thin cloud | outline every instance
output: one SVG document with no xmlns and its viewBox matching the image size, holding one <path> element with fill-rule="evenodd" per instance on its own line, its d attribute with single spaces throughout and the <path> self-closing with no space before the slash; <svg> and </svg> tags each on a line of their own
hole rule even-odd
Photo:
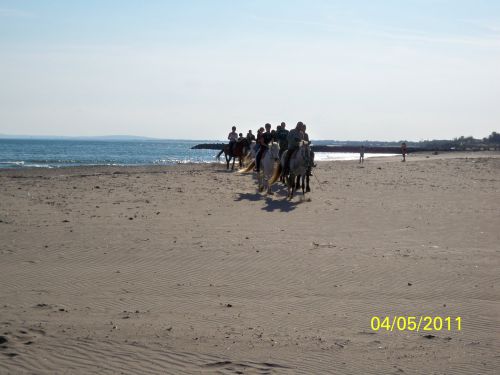
<svg viewBox="0 0 500 375">
<path fill-rule="evenodd" d="M 292 24 L 308 26 L 313 26 L 326 27 L 332 29 L 332 30 L 336 28 L 333 24 L 329 23 L 313 21 L 309 21 L 294 19 L 278 18 L 258 16 L 256 15 L 249 15 L 249 17 L 255 20 L 273 23 L 288 24 Z"/>
<path fill-rule="evenodd" d="M 476 26 L 479 30 L 488 32 L 500 37 L 500 21 L 496 20 L 490 20 L 470 19 L 461 20 L 463 23 L 471 25 Z"/>
<path fill-rule="evenodd" d="M 386 31 L 380 30 L 378 31 L 370 31 L 369 34 L 385 38 L 399 40 L 418 42 L 434 43 L 439 44 L 450 44 L 465 45 L 489 48 L 500 48 L 500 38 L 490 37 L 469 37 L 465 36 L 461 37 L 435 35 L 415 32 L 415 33 L 396 31 Z"/>
<path fill-rule="evenodd" d="M 362 21 L 358 21 L 358 27 L 351 27 L 350 31 L 356 33 L 361 33 L 365 35 L 389 39 L 416 42 L 420 42 L 440 44 L 447 44 L 464 45 L 489 48 L 496 48 L 500 47 L 500 37 L 490 33 L 484 36 L 450 35 L 435 33 L 412 29 L 389 27 L 382 27 L 371 25 Z"/>
<path fill-rule="evenodd" d="M 376 37 L 395 40 L 419 42 L 442 44 L 447 44 L 464 45 L 491 48 L 495 48 L 500 47 L 500 25 L 479 21 L 469 22 L 478 26 L 484 31 L 488 31 L 488 35 L 475 37 L 463 35 L 459 36 L 447 35 L 427 32 L 411 29 L 384 27 L 376 26 L 360 20 L 356 20 L 349 25 L 345 25 L 332 19 L 331 22 L 312 21 L 308 21 L 286 18 L 275 18 L 252 15 L 251 18 L 261 21 L 274 23 L 293 24 L 308 26 L 319 27 L 326 31 L 335 32 L 339 31 L 345 33 L 365 35 L 371 37 Z"/>
</svg>

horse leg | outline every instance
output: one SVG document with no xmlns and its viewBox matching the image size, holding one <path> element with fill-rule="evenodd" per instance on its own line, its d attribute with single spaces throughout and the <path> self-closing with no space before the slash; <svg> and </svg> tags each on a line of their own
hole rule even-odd
<svg viewBox="0 0 500 375">
<path fill-rule="evenodd" d="M 257 173 L 258 189 L 259 192 L 262 192 L 264 190 L 263 181 L 263 175 L 261 171 L 260 171 L 258 172 Z"/>
<path fill-rule="evenodd" d="M 272 195 L 273 194 L 271 185 L 270 185 L 269 181 L 270 177 L 269 175 L 265 175 L 264 178 L 264 184 L 266 187 L 266 191 L 268 195 Z"/>
<path fill-rule="evenodd" d="M 301 186 L 303 195 L 305 195 L 305 176 L 303 176 L 305 175 L 301 176 Z"/>
<path fill-rule="evenodd" d="M 231 157 L 227 155 L 229 154 L 225 154 L 225 156 L 227 164 L 227 169 L 229 169 L 229 166 L 231 158 Z"/>
<path fill-rule="evenodd" d="M 295 192 L 296 187 L 295 182 L 295 175 L 294 175 L 290 173 L 289 180 L 289 198 L 290 200 L 294 198 L 293 197 Z"/>
<path fill-rule="evenodd" d="M 291 189 L 290 176 L 288 175 L 289 176 L 284 176 L 285 182 L 285 184 L 287 188 L 287 199 L 289 199 L 291 194 Z"/>
<path fill-rule="evenodd" d="M 309 183 L 310 183 L 310 177 L 308 173 L 306 176 L 306 192 L 310 192 L 311 191 Z"/>
<path fill-rule="evenodd" d="M 300 188 L 300 180 L 301 176 L 300 175 L 296 177 L 296 182 L 295 186 L 297 190 L 298 189 Z"/>
</svg>

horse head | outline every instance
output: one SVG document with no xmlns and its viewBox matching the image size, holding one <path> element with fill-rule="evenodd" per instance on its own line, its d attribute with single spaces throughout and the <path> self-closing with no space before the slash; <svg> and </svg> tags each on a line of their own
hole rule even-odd
<svg viewBox="0 0 500 375">
<path fill-rule="evenodd" d="M 279 147 L 279 143 L 275 142 L 271 142 L 270 145 L 269 150 L 271 158 L 275 160 L 276 162 L 279 158 L 279 152 L 280 148 Z"/>
<path fill-rule="evenodd" d="M 301 141 L 299 147 L 300 153 L 303 159 L 306 160 L 310 157 L 311 148 L 310 147 L 310 143 L 307 141 Z"/>
</svg>

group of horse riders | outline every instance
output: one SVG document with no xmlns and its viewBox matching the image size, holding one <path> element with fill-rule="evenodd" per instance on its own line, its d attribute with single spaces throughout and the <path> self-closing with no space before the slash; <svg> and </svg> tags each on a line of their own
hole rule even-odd
<svg viewBox="0 0 500 375">
<path fill-rule="evenodd" d="M 306 131 L 306 125 L 299 121 L 294 129 L 287 131 L 285 121 L 277 126 L 276 130 L 272 129 L 271 124 L 266 123 L 264 127 L 259 127 L 256 137 L 250 129 L 245 138 L 241 133 L 237 134 L 235 125 L 232 129 L 228 136 L 229 144 L 229 152 L 232 157 L 237 142 L 243 142 L 249 145 L 254 141 L 256 142 L 254 151 L 256 155 L 255 159 L 256 171 L 260 172 L 260 162 L 265 153 L 268 149 L 271 142 L 277 142 L 279 145 L 279 156 L 281 157 L 284 151 L 288 150 L 284 164 L 283 175 L 288 173 L 291 158 L 294 153 L 299 147 L 301 142 L 304 141 L 309 144 L 309 137 Z M 314 152 L 310 149 L 310 165 L 308 169 L 308 175 L 311 175 L 311 167 L 314 166 Z"/>
</svg>

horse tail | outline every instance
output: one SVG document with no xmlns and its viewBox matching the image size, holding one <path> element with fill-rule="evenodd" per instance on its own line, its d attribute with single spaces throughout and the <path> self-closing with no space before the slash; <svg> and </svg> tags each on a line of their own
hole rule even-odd
<svg viewBox="0 0 500 375">
<path fill-rule="evenodd" d="M 243 161 L 246 164 L 248 164 L 252 162 L 252 160 L 249 154 L 248 154 L 244 156 Z"/>
<path fill-rule="evenodd" d="M 247 173 L 253 170 L 253 169 L 255 165 L 255 161 L 252 161 L 248 166 L 238 171 L 242 173 Z"/>
<path fill-rule="evenodd" d="M 219 160 L 221 155 L 224 151 L 224 149 L 223 149 L 217 154 L 216 159 L 218 159 Z"/>
<path fill-rule="evenodd" d="M 279 163 L 276 168 L 273 175 L 272 176 L 269 181 L 269 185 L 271 185 L 275 183 L 279 178 L 281 174 L 282 170 L 282 166 L 281 163 Z"/>
</svg>

